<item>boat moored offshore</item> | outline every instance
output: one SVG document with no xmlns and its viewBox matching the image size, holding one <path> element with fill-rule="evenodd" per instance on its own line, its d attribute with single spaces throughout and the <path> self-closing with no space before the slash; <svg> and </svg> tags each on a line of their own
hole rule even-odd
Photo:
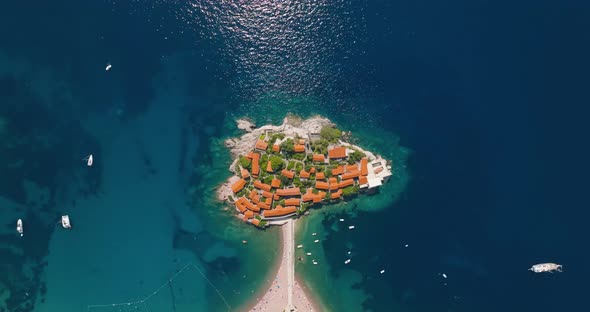
<svg viewBox="0 0 590 312">
<path fill-rule="evenodd" d="M 552 273 L 556 271 L 558 272 L 562 272 L 562 265 L 561 265 L 554 263 L 541 263 L 539 264 L 533 265 L 529 270 L 534 272 L 537 273 L 548 272 Z"/>
<path fill-rule="evenodd" d="M 68 215 L 63 215 L 61 218 L 61 223 L 63 228 L 70 229 L 71 227 L 71 225 L 70 220 Z"/>
<path fill-rule="evenodd" d="M 24 234 L 22 233 L 24 233 L 23 228 L 23 223 L 21 219 L 18 219 L 17 222 L 17 228 L 16 226 L 17 232 L 20 234 L 21 238 Z"/>
</svg>

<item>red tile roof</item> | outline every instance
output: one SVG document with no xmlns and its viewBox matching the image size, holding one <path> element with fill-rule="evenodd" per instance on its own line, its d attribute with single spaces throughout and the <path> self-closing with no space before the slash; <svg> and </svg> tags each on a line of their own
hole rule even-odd
<svg viewBox="0 0 590 312">
<path fill-rule="evenodd" d="M 233 193 L 236 193 L 242 190 L 246 184 L 246 180 L 245 180 L 242 178 L 235 182 L 231 187 Z"/>
<path fill-rule="evenodd" d="M 321 180 L 325 179 L 325 175 L 324 172 L 318 172 L 316 175 L 316 180 Z"/>
<path fill-rule="evenodd" d="M 244 212 L 244 215 L 245 219 L 249 219 L 253 218 L 254 214 L 254 212 L 250 210 L 248 210 Z"/>
<path fill-rule="evenodd" d="M 270 206 L 272 203 L 272 197 L 268 197 L 267 199 L 266 197 L 265 204 L 266 204 Z"/>
<path fill-rule="evenodd" d="M 282 175 L 290 179 L 294 179 L 293 178 L 295 174 L 295 172 L 293 171 L 288 170 L 284 169 L 281 171 L 281 175 Z"/>
<path fill-rule="evenodd" d="M 338 182 L 337 178 L 336 177 L 332 177 L 328 179 L 330 184 L 337 184 Z"/>
<path fill-rule="evenodd" d="M 346 156 L 346 148 L 344 147 L 336 147 L 328 151 L 328 155 L 330 159 L 334 159 L 345 158 Z"/>
<path fill-rule="evenodd" d="M 271 185 L 273 188 L 277 188 L 280 187 L 281 183 L 279 179 L 273 178 L 271 184 Z"/>
<path fill-rule="evenodd" d="M 303 145 L 305 144 L 305 140 L 303 139 L 299 139 L 298 144 Z"/>
<path fill-rule="evenodd" d="M 285 205 L 288 206 L 298 206 L 300 204 L 300 200 L 297 198 L 290 198 L 285 200 Z"/>
<path fill-rule="evenodd" d="M 311 167 L 310 171 L 308 171 L 312 174 L 316 172 L 316 171 L 315 167 Z"/>
<path fill-rule="evenodd" d="M 266 198 L 272 198 L 273 195 L 274 194 L 268 191 L 263 191 L 262 196 Z"/>
<path fill-rule="evenodd" d="M 243 203 L 246 208 L 253 211 L 257 211 L 260 210 L 256 208 L 255 204 L 254 204 L 248 200 L 244 197 L 241 197 L 245 199 L 244 200 Z"/>
<path fill-rule="evenodd" d="M 342 175 L 341 177 L 343 180 L 347 179 L 358 178 L 360 176 L 360 172 L 358 170 L 356 171 L 348 172 Z"/>
<path fill-rule="evenodd" d="M 299 174 L 300 174 L 300 177 L 303 178 L 308 178 L 310 177 L 310 173 L 305 171 L 305 170 L 302 169 Z"/>
<path fill-rule="evenodd" d="M 255 145 L 255 148 L 261 150 L 266 150 L 268 147 L 268 143 L 264 141 L 260 140 L 258 140 Z"/>
<path fill-rule="evenodd" d="M 264 211 L 264 217 L 275 217 L 282 216 L 294 213 L 297 211 L 297 208 L 293 206 L 287 206 L 289 207 L 282 208 L 278 208 L 271 210 Z"/>
<path fill-rule="evenodd" d="M 368 161 L 366 157 L 363 157 L 361 160 L 360 164 L 361 170 L 361 175 L 364 176 L 368 175 L 368 171 L 367 164 L 368 166 Z"/>
<path fill-rule="evenodd" d="M 299 188 L 289 188 L 287 189 L 278 189 L 276 190 L 276 194 L 280 196 L 292 196 L 301 195 L 301 192 Z"/>
<path fill-rule="evenodd" d="M 302 200 L 303 202 L 312 201 L 315 194 L 313 194 L 311 189 L 310 187 L 304 195 L 303 193 Z"/>
<path fill-rule="evenodd" d="M 260 222 L 259 220 L 254 218 L 253 220 L 252 218 L 250 222 L 254 225 L 257 226 L 259 226 Z"/>
<path fill-rule="evenodd" d="M 270 205 L 264 202 L 259 202 L 257 205 L 258 208 L 261 209 L 269 210 L 271 208 Z"/>
<path fill-rule="evenodd" d="M 274 144 L 272 147 L 272 151 L 275 152 L 280 152 L 280 145 Z"/>
<path fill-rule="evenodd" d="M 271 161 L 269 160 L 267 163 L 266 171 L 268 172 L 272 172 L 275 170 L 273 170 Z"/>
<path fill-rule="evenodd" d="M 235 203 L 236 208 L 242 213 L 245 211 L 246 211 L 246 206 L 245 208 L 244 202 L 247 201 L 244 197 L 240 197 Z"/>
<path fill-rule="evenodd" d="M 255 180 L 253 184 L 254 187 L 265 191 L 270 191 L 271 189 L 271 185 L 260 182 L 260 180 Z"/>
<path fill-rule="evenodd" d="M 367 176 L 360 176 L 359 179 L 359 183 L 360 185 L 367 184 L 368 184 L 368 180 Z"/>
<path fill-rule="evenodd" d="M 259 162 L 260 154 L 256 153 L 252 153 L 252 175 L 255 177 L 257 177 L 259 173 Z"/>
<path fill-rule="evenodd" d="M 325 158 L 323 154 L 314 154 L 312 160 L 315 161 L 320 162 L 324 162 L 325 160 Z"/>
<path fill-rule="evenodd" d="M 341 189 L 340 191 L 339 189 L 338 191 L 331 194 L 331 199 L 335 199 L 340 198 L 340 197 L 342 193 Z"/>
<path fill-rule="evenodd" d="M 260 200 L 260 196 L 259 196 L 257 191 L 253 189 L 250 193 L 249 196 L 249 197 L 253 203 L 257 204 Z"/>
<path fill-rule="evenodd" d="M 339 184 L 338 182 L 338 187 L 341 188 L 343 188 L 349 186 L 354 185 L 354 180 L 350 179 L 346 179 L 348 180 L 342 180 Z"/>
<path fill-rule="evenodd" d="M 344 173 L 344 168 L 343 166 L 339 166 L 333 169 L 332 170 L 332 174 L 335 175 L 339 175 Z"/>
<path fill-rule="evenodd" d="M 345 167 L 345 171 L 347 172 L 356 171 L 358 170 L 358 166 L 355 164 L 351 164 L 353 165 L 348 165 Z"/>
<path fill-rule="evenodd" d="M 315 188 L 325 190 L 329 190 L 329 184 L 326 182 L 324 182 L 316 181 Z"/>
<path fill-rule="evenodd" d="M 244 168 L 241 169 L 241 174 L 242 178 L 247 179 L 245 178 L 249 178 L 250 175 L 249 174 L 248 170 Z"/>
<path fill-rule="evenodd" d="M 294 152 L 303 152 L 305 151 L 305 147 L 304 145 L 296 144 L 294 146 Z"/>
</svg>

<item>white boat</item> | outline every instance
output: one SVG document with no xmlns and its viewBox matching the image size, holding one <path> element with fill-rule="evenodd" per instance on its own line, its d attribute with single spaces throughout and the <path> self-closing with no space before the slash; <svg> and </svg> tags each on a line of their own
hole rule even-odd
<svg viewBox="0 0 590 312">
<path fill-rule="evenodd" d="M 347 259 L 344 263 L 346 264 L 350 263 L 351 259 Z"/>
<path fill-rule="evenodd" d="M 317 265 L 319 263 L 314 260 L 312 261 L 314 265 Z"/>
<path fill-rule="evenodd" d="M 297 248 L 302 248 L 304 246 L 302 245 L 297 245 Z"/>
<path fill-rule="evenodd" d="M 352 225 L 347 228 L 352 229 L 356 228 L 354 227 L 356 226 L 352 226 Z"/>
<path fill-rule="evenodd" d="M 347 254 L 350 255 L 351 253 L 351 251 L 348 251 Z"/>
<path fill-rule="evenodd" d="M 345 220 L 343 219 L 339 219 L 340 222 L 343 222 Z"/>
<path fill-rule="evenodd" d="M 313 234 L 312 232 L 312 236 L 316 236 L 318 234 L 314 232 Z"/>
<path fill-rule="evenodd" d="M 446 279 L 447 277 L 448 276 L 444 273 L 440 274 L 442 275 L 442 277 Z"/>
<path fill-rule="evenodd" d="M 406 248 L 410 245 L 407 244 L 403 247 L 407 247 Z"/>
<path fill-rule="evenodd" d="M 106 66 L 105 70 L 108 71 L 112 68 L 112 66 L 109 62 Z"/>
<path fill-rule="evenodd" d="M 318 243 L 320 241 L 316 239 L 314 242 L 314 243 Z"/>
<path fill-rule="evenodd" d="M 307 256 L 311 256 L 311 252 L 305 253 L 307 254 Z"/>
<path fill-rule="evenodd" d="M 91 153 L 90 155 L 84 158 L 83 161 L 84 159 L 87 163 L 87 166 L 92 166 L 93 162 L 93 156 Z"/>
<path fill-rule="evenodd" d="M 561 272 L 562 272 L 562 265 L 561 265 L 554 263 L 540 263 L 542 264 L 537 264 L 532 266 L 529 270 L 534 272 L 537 273 L 547 272 L 552 273 L 556 271 Z"/>
<path fill-rule="evenodd" d="M 24 234 L 23 233 L 23 223 L 21 219 L 18 219 L 17 222 L 17 228 L 16 226 L 17 232 L 20 234 L 21 238 Z"/>
<path fill-rule="evenodd" d="M 68 215 L 63 215 L 61 218 L 61 223 L 63 228 L 70 229 L 71 227 L 71 225 L 70 220 Z"/>
<path fill-rule="evenodd" d="M 380 274 L 382 274 L 386 271 L 384 270 L 382 270 L 381 269 Z"/>
</svg>

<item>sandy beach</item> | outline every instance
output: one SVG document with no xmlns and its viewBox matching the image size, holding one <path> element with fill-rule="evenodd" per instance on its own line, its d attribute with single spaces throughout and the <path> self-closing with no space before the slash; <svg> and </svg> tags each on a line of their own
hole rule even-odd
<svg viewBox="0 0 590 312">
<path fill-rule="evenodd" d="M 294 226 L 295 220 L 291 220 L 282 227 L 281 243 L 282 245 L 282 254 L 279 267 L 268 289 L 261 298 L 257 298 L 257 304 L 249 310 L 258 312 L 263 311 L 273 312 L 278 311 L 319 311 L 316 304 L 310 300 L 300 285 L 295 278 L 294 274 Z"/>
</svg>

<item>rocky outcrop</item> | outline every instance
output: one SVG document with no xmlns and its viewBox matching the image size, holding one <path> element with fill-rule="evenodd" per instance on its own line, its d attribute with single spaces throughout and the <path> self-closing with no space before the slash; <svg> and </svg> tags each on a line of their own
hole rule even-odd
<svg viewBox="0 0 590 312">
<path fill-rule="evenodd" d="M 243 119 L 237 120 L 238 128 L 242 129 L 247 132 L 239 138 L 230 138 L 224 141 L 226 147 L 229 148 L 231 153 L 234 158 L 244 155 L 251 151 L 259 137 L 263 134 L 281 132 L 288 136 L 299 136 L 304 138 L 308 138 L 308 134 L 319 133 L 324 126 L 336 126 L 329 119 L 319 116 L 315 116 L 304 120 L 299 117 L 292 115 L 285 117 L 282 124 L 278 126 L 270 125 L 265 125 L 261 127 L 252 129 L 254 124 L 247 120 Z"/>
<path fill-rule="evenodd" d="M 247 132 L 253 132 L 251 131 L 255 128 L 255 124 L 249 120 L 245 119 L 238 119 L 237 122 L 237 128 L 243 130 Z"/>
</svg>

